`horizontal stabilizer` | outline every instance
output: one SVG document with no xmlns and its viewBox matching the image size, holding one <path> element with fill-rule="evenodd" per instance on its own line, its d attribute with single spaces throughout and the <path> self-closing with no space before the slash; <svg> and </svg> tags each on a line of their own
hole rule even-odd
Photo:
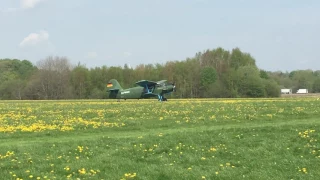
<svg viewBox="0 0 320 180">
<path fill-rule="evenodd" d="M 106 91 L 110 92 L 109 91 L 117 92 L 121 89 L 109 89 Z"/>
</svg>

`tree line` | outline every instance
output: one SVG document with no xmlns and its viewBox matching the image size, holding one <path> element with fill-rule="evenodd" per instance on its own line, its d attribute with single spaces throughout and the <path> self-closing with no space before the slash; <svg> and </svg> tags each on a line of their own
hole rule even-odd
<svg viewBox="0 0 320 180">
<path fill-rule="evenodd" d="M 171 94 L 171 98 L 211 98 L 262 97 L 280 97 L 280 88 L 289 88 L 295 91 L 300 88 L 309 89 L 309 92 L 320 92 L 320 71 L 302 70 L 298 70 L 290 72 L 272 72 L 259 69 L 256 65 L 255 59 L 248 53 L 242 52 L 239 48 L 235 48 L 230 51 L 219 48 L 197 53 L 194 57 L 178 61 L 169 61 L 164 64 L 141 64 L 133 68 L 129 67 L 126 63 L 123 67 L 107 66 L 88 68 L 82 64 L 72 65 L 67 57 L 51 56 L 38 61 L 34 66 L 29 60 L 7 59 L 0 59 L 0 99 L 98 99 L 107 98 L 106 87 L 106 83 L 111 79 L 117 79 L 124 88 L 134 87 L 136 82 L 143 79 L 156 81 L 165 79 L 176 84 L 177 91 Z"/>
</svg>

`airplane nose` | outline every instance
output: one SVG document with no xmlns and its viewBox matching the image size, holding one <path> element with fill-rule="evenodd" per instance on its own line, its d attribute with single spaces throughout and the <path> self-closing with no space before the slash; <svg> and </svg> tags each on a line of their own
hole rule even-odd
<svg viewBox="0 0 320 180">
<path fill-rule="evenodd" d="M 176 89 L 175 82 L 172 82 L 173 88 L 172 90 L 175 92 L 176 91 L 175 87 Z"/>
</svg>

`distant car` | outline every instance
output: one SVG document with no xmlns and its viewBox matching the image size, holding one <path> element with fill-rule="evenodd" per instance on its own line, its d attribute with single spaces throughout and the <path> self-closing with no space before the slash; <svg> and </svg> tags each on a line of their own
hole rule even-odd
<svg viewBox="0 0 320 180">
<path fill-rule="evenodd" d="M 295 93 L 300 94 L 304 94 L 308 93 L 308 89 L 297 89 L 299 90 Z"/>
<path fill-rule="evenodd" d="M 281 94 L 292 94 L 292 90 L 290 89 L 281 89 Z"/>
</svg>

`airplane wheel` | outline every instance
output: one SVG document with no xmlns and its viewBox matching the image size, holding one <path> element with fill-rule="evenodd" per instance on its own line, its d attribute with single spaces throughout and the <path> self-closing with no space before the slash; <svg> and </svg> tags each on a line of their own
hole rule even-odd
<svg viewBox="0 0 320 180">
<path fill-rule="evenodd" d="M 167 101 L 167 98 L 163 98 L 163 101 Z"/>
</svg>

